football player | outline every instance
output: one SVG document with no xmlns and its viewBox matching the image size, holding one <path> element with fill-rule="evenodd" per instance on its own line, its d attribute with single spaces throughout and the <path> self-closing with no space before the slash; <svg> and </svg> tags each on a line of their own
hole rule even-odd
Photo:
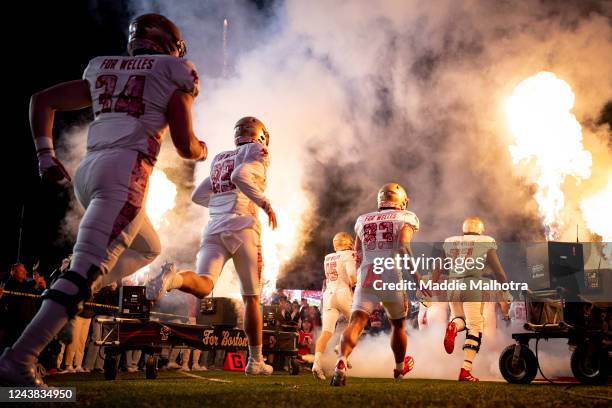
<svg viewBox="0 0 612 408">
<path fill-rule="evenodd" d="M 496 251 L 497 245 L 493 238 L 484 234 L 484 225 L 480 217 L 472 216 L 465 219 L 462 227 L 463 235 L 449 237 L 445 241 L 443 247 L 446 258 L 456 259 L 463 258 L 462 267 L 457 262 L 449 271 L 449 279 L 457 279 L 462 280 L 468 284 L 470 280 L 483 280 L 483 272 L 488 266 L 499 283 L 507 283 L 507 278 Z M 464 361 L 459 376 L 459 381 L 475 382 L 479 380 L 471 374 L 472 365 L 475 357 L 480 348 L 484 329 L 484 321 L 483 314 L 484 302 L 489 301 L 486 291 L 468 290 L 452 291 L 448 294 L 451 308 L 451 319 L 447 326 L 444 341 L 444 348 L 449 355 L 453 353 L 457 332 L 466 331 L 466 339 L 463 347 Z M 478 258 L 486 260 L 485 268 L 479 268 Z M 439 281 L 439 269 L 434 272 L 434 282 Z M 475 262 L 465 262 L 471 257 Z M 470 264 L 474 266 L 469 268 L 464 266 Z"/>
<path fill-rule="evenodd" d="M 193 192 L 192 199 L 195 203 L 209 208 L 209 222 L 204 232 L 197 260 L 197 272 L 189 271 L 177 272 L 173 263 L 163 265 L 161 273 L 147 284 L 147 297 L 153 301 L 174 288 L 203 298 L 209 295 L 218 279 L 226 262 L 232 259 L 240 281 L 242 298 L 245 304 L 244 329 L 249 341 L 249 359 L 244 372 L 248 375 L 271 375 L 272 367 L 264 362 L 262 354 L 262 334 L 263 326 L 260 308 L 261 276 L 263 265 L 260 238 L 261 227 L 258 217 L 258 207 L 265 211 L 272 230 L 277 227 L 276 215 L 264 193 L 266 185 L 266 173 L 269 163 L 268 143 L 270 137 L 263 123 L 255 117 L 244 117 L 237 122 L 234 129 L 235 150 L 220 153 L 212 160 L 210 175 Z"/>
<path fill-rule="evenodd" d="M 410 242 L 414 234 L 419 228 L 419 220 L 415 214 L 407 210 L 409 199 L 403 187 L 396 183 L 388 183 L 381 187 L 378 193 L 378 210 L 361 215 L 356 222 L 355 229 L 356 237 L 355 248 L 357 255 L 358 278 L 353 299 L 351 316 L 349 324 L 342 334 L 340 353 L 331 383 L 332 387 L 345 385 L 348 365 L 347 359 L 357 343 L 359 336 L 367 324 L 370 315 L 381 301 L 392 324 L 391 344 L 396 364 L 393 372 L 394 378 L 400 379 L 412 369 L 414 364 L 413 358 L 406 355 L 407 338 L 405 330 L 405 320 L 407 315 L 408 303 L 405 290 L 378 290 L 381 283 L 403 283 L 403 272 L 398 268 L 385 269 L 382 273 L 374 272 L 375 258 L 394 258 L 398 255 L 411 257 Z M 420 277 L 411 261 L 409 268 L 413 278 L 418 284 Z M 428 290 L 424 289 L 425 294 L 431 296 Z"/>
<path fill-rule="evenodd" d="M 52 133 L 55 112 L 93 107 L 94 119 L 88 128 L 87 153 L 76 171 L 74 185 L 76 197 L 86 210 L 80 225 L 70 267 L 44 295 L 41 309 L 12 348 L 7 348 L 0 358 L 0 379 L 21 386 L 44 386 L 42 380 L 36 376 L 34 368 L 38 355 L 47 344 L 78 311 L 82 302 L 90 297 L 93 291 L 134 272 L 153 261 L 160 252 L 159 239 L 145 212 L 145 202 L 149 176 L 155 164 L 162 139 L 168 127 L 178 154 L 185 159 L 204 160 L 207 155 L 206 145 L 197 139 L 192 128 L 191 107 L 199 89 L 198 75 L 193 64 L 183 57 L 186 51 L 185 44 L 177 27 L 163 15 L 145 14 L 134 19 L 129 26 L 128 56 L 103 56 L 92 59 L 83 74 L 83 79 L 65 82 L 32 95 L 30 107 L 30 122 L 39 161 L 41 179 L 55 182 L 71 178 L 54 153 Z"/>
<path fill-rule="evenodd" d="M 340 314 L 344 315 L 348 322 L 352 300 L 352 289 L 356 282 L 356 253 L 353 249 L 353 239 L 350 233 L 344 232 L 338 232 L 333 238 L 334 253 L 329 254 L 324 258 L 325 288 L 323 295 L 323 304 L 322 331 L 316 343 L 315 352 L 315 357 L 312 369 L 313 374 L 317 379 L 325 380 L 325 375 L 321 366 L 321 358 L 334 331 Z"/>
</svg>

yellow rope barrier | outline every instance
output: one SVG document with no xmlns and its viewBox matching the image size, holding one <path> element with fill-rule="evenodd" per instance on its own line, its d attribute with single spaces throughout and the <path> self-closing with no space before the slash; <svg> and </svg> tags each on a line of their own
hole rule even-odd
<svg viewBox="0 0 612 408">
<path fill-rule="evenodd" d="M 17 296 L 35 298 L 40 298 L 43 297 L 39 294 L 35 294 L 31 293 L 14 291 L 8 290 L 4 290 L 2 294 Z M 119 306 L 103 304 L 92 302 L 84 302 L 85 305 L 93 307 L 104 308 L 112 310 L 119 310 Z M 156 315 L 173 317 L 188 318 L 187 316 L 166 313 L 158 312 L 150 312 Z"/>
</svg>

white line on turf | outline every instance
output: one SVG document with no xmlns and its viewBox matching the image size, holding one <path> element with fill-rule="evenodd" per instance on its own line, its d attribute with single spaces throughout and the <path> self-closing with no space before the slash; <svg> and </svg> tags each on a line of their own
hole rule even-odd
<svg viewBox="0 0 612 408">
<path fill-rule="evenodd" d="M 232 381 L 215 378 L 208 378 L 200 376 L 186 372 L 182 371 L 179 371 L 181 374 L 198 379 L 207 381 L 223 383 L 231 383 Z"/>
</svg>

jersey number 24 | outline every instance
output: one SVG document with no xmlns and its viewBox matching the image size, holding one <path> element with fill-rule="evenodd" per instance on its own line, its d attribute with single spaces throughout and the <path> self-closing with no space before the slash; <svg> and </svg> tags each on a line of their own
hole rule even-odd
<svg viewBox="0 0 612 408">
<path fill-rule="evenodd" d="M 131 75 L 122 90 L 117 97 L 114 108 L 114 112 L 124 112 L 131 116 L 138 118 L 144 113 L 145 107 L 143 100 L 143 96 L 146 78 L 144 75 Z M 96 80 L 95 89 L 102 89 L 98 99 L 100 110 L 94 114 L 104 113 L 113 111 L 113 99 L 117 81 L 117 75 L 100 75 Z"/>
</svg>

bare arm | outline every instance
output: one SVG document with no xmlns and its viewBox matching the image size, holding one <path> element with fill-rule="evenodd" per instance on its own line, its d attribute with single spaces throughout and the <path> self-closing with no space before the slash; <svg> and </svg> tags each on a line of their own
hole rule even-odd
<svg viewBox="0 0 612 408">
<path fill-rule="evenodd" d="M 350 285 L 351 287 L 355 286 L 356 282 L 357 271 L 356 266 L 356 254 L 354 259 L 352 255 L 350 261 L 349 259 L 346 263 L 345 262 L 346 272 L 350 280 Z"/>
<path fill-rule="evenodd" d="M 52 134 L 55 112 L 77 110 L 91 106 L 91 98 L 88 81 L 82 80 L 75 80 L 61 83 L 52 87 L 36 93 L 30 98 L 30 126 L 39 162 L 39 173 L 42 179 L 56 182 L 65 178 L 70 180 L 70 176 L 62 164 L 55 156 Z"/>
<path fill-rule="evenodd" d="M 489 249 L 487 252 L 487 264 L 493 271 L 497 281 L 501 283 L 507 283 L 507 276 L 500 262 L 499 258 L 495 249 Z"/>
<path fill-rule="evenodd" d="M 358 234 L 355 238 L 354 245 L 354 249 L 356 252 L 356 270 L 359 270 L 360 267 L 362 262 L 363 257 L 362 256 L 362 243 L 360 238 Z"/>
<path fill-rule="evenodd" d="M 400 232 L 400 249 L 399 251 L 401 256 L 407 255 L 409 257 L 411 265 L 411 274 L 412 278 L 419 288 L 420 289 L 420 285 L 421 277 L 414 264 L 412 261 L 412 252 L 410 247 L 410 243 L 415 231 L 410 225 L 405 225 Z M 431 296 L 431 292 L 427 289 L 423 288 L 421 291 L 427 296 Z"/>
<path fill-rule="evenodd" d="M 88 81 L 83 80 L 76 80 L 72 81 L 64 82 L 34 94 L 30 100 L 30 122 L 32 134 L 34 138 L 41 137 L 51 137 L 54 120 L 54 115 L 56 111 L 69 111 L 82 109 L 91 106 L 91 98 Z"/>
<path fill-rule="evenodd" d="M 176 90 L 171 97 L 166 112 L 170 130 L 171 137 L 174 145 L 179 155 L 186 159 L 201 160 L 205 160 L 208 152 L 205 144 L 197 139 L 192 127 L 192 119 L 191 110 L 194 98 L 191 94 Z"/>
</svg>

